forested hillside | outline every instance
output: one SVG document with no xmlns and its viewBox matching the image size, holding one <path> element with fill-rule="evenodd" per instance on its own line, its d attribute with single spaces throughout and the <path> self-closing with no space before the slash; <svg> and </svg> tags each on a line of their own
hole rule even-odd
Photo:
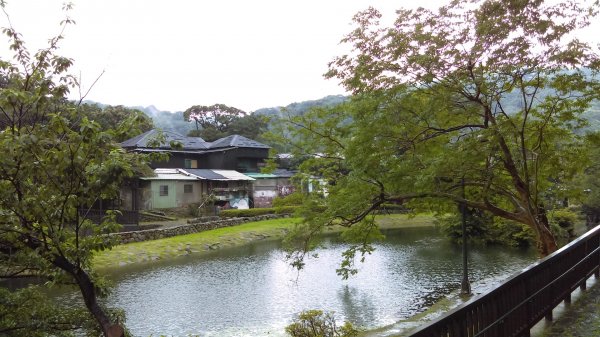
<svg viewBox="0 0 600 337">
<path fill-rule="evenodd" d="M 289 115 L 293 116 L 302 115 L 312 108 L 317 107 L 330 107 L 341 103 L 349 99 L 345 96 L 339 95 L 332 95 L 319 99 L 293 103 L 290 104 L 285 107 L 275 107 L 258 109 L 252 113 L 266 116 L 279 118 L 284 117 Z"/>
<path fill-rule="evenodd" d="M 284 107 L 279 107 L 261 108 L 251 113 L 268 117 L 272 124 L 281 117 L 289 114 L 293 116 L 298 115 L 302 115 L 312 108 L 320 106 L 323 107 L 336 105 L 346 100 L 348 98 L 339 94 L 335 96 L 327 96 L 321 99 L 292 103 Z M 152 105 L 147 107 L 133 107 L 142 111 L 152 118 L 155 127 L 166 130 L 172 130 L 184 135 L 188 134 L 188 132 L 194 129 L 194 124 L 190 122 L 185 121 L 183 111 L 172 112 L 159 110 Z M 100 103 L 95 103 L 101 105 Z"/>
<path fill-rule="evenodd" d="M 282 117 L 302 115 L 314 107 L 330 107 L 341 103 L 347 100 L 348 96 L 336 95 L 331 95 L 319 99 L 292 103 L 284 107 L 277 107 L 261 108 L 251 113 L 269 117 L 269 129 L 274 124 L 279 122 Z M 147 107 L 132 107 L 142 111 L 152 118 L 155 127 L 167 130 L 172 130 L 185 135 L 190 131 L 194 129 L 194 123 L 186 122 L 183 115 L 183 111 L 172 112 L 159 110 L 152 105 Z M 583 116 L 589 121 L 589 125 L 585 130 L 600 130 L 600 102 L 594 102 Z M 511 107 L 510 96 L 506 105 L 509 106 L 509 110 L 516 110 L 518 106 Z M 106 106 L 100 103 L 94 103 L 101 106 Z"/>
</svg>

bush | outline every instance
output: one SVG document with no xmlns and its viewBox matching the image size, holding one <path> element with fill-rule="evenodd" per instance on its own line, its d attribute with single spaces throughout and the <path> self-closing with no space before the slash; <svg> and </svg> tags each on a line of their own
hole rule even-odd
<svg viewBox="0 0 600 337">
<path fill-rule="evenodd" d="M 525 247 L 530 246 L 535 240 L 534 232 L 526 225 L 516 222 L 503 219 L 495 219 L 490 229 L 487 244 L 501 244 L 519 247 Z"/>
<path fill-rule="evenodd" d="M 556 236 L 561 237 L 565 237 L 569 238 L 575 236 L 574 229 L 575 225 L 578 220 L 578 215 L 572 211 L 568 209 L 560 209 L 550 212 L 549 217 L 552 230 Z"/>
<path fill-rule="evenodd" d="M 353 327 L 351 323 L 347 322 L 341 327 L 337 327 L 333 313 L 324 313 L 319 310 L 310 310 L 306 311 L 303 311 L 294 322 L 286 327 L 285 331 L 292 337 L 357 337 L 359 332 Z"/>
<path fill-rule="evenodd" d="M 273 206 L 273 207 L 294 206 L 298 206 L 303 204 L 304 199 L 304 195 L 300 192 L 295 192 L 293 193 L 283 197 L 275 197 L 272 202 Z"/>
<path fill-rule="evenodd" d="M 196 217 L 200 216 L 200 211 L 199 209 L 200 203 L 191 203 L 186 206 L 187 210 L 187 215 L 192 217 Z"/>
<path fill-rule="evenodd" d="M 534 235 L 530 228 L 525 225 L 515 222 L 493 217 L 487 214 L 477 210 L 469 210 L 467 218 L 467 237 L 470 242 L 482 244 L 499 244 L 503 245 L 525 247 L 530 245 L 534 240 Z M 460 215 L 457 214 L 438 219 L 437 223 L 442 226 L 442 231 L 455 243 L 462 243 L 462 220 Z"/>
</svg>

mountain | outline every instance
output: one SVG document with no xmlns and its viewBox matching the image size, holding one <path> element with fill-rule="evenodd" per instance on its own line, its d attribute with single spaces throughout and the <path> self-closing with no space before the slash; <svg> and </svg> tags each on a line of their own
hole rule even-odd
<svg viewBox="0 0 600 337">
<path fill-rule="evenodd" d="M 331 106 L 339 104 L 347 100 L 347 96 L 337 95 L 332 95 L 316 100 L 312 100 L 292 103 L 284 107 L 279 107 L 261 108 L 251 113 L 270 117 L 282 118 L 284 114 L 301 115 L 305 113 L 313 107 L 322 106 Z M 151 105 L 146 107 L 139 106 L 131 107 L 142 111 L 152 118 L 156 128 L 174 131 L 183 135 L 194 129 L 194 124 L 185 121 L 183 115 L 183 111 L 173 112 L 159 110 L 155 106 Z M 95 104 L 101 105 L 102 104 L 93 102 Z"/>
<path fill-rule="evenodd" d="M 279 119 L 288 115 L 302 115 L 314 107 L 324 107 L 333 106 L 344 102 L 349 99 L 347 96 L 337 95 L 331 95 L 318 99 L 292 103 L 284 107 L 277 107 L 261 108 L 251 113 L 254 114 L 271 117 L 271 123 L 275 123 Z M 173 112 L 159 110 L 155 106 L 151 105 L 146 107 L 137 106 L 133 108 L 141 110 L 153 119 L 155 127 L 165 130 L 170 130 L 185 135 L 190 131 L 194 129 L 194 124 L 185 121 L 183 117 L 183 111 Z M 589 126 L 585 129 L 595 131 L 600 130 L 600 102 L 595 100 L 583 115 L 589 122 Z M 511 97 L 510 94 L 505 103 L 508 110 L 517 110 L 518 106 L 516 97 Z M 105 106 L 104 104 L 85 101 L 89 103 Z"/>
<path fill-rule="evenodd" d="M 138 109 L 142 111 L 152 118 L 155 127 L 163 130 L 167 130 L 174 131 L 180 134 L 185 135 L 194 128 L 193 122 L 192 124 L 184 120 L 183 111 L 171 112 L 158 110 L 155 106 L 151 105 L 150 106 L 144 107 L 138 106 L 132 108 Z"/>
<path fill-rule="evenodd" d="M 262 115 L 270 117 L 276 117 L 280 118 L 289 115 L 287 114 L 294 116 L 298 115 L 302 115 L 308 111 L 312 108 L 317 107 L 328 107 L 337 105 L 346 101 L 348 98 L 347 96 L 337 95 L 330 95 L 317 100 L 312 100 L 300 102 L 291 103 L 285 107 L 275 107 L 258 109 L 252 113 L 255 114 Z"/>
</svg>

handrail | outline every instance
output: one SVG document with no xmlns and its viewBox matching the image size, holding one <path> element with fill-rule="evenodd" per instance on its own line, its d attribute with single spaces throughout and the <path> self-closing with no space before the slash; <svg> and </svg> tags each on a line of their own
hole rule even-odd
<svg viewBox="0 0 600 337">
<path fill-rule="evenodd" d="M 557 278 L 552 281 L 536 292 L 528 297 L 516 306 L 511 309 L 511 310 L 500 317 L 490 325 L 485 328 L 478 333 L 473 336 L 477 337 L 482 335 L 496 325 L 504 321 L 507 317 L 518 309 L 522 306 L 528 303 L 538 295 L 548 288 L 556 283 L 571 272 L 578 266 L 585 261 L 594 254 L 600 252 L 600 247 L 595 249 L 592 253 L 588 254 L 586 257 Z M 587 280 L 587 277 L 578 281 L 581 282 Z"/>
<path fill-rule="evenodd" d="M 494 289 L 472 299 L 441 317 L 419 328 L 408 336 L 415 337 L 463 337 L 528 336 L 530 328 L 545 316 L 551 317 L 553 308 L 563 300 L 570 299 L 571 292 L 579 286 L 584 287 L 587 279 L 594 274 L 598 277 L 600 268 L 600 225 L 574 241 L 516 274 Z"/>
</svg>

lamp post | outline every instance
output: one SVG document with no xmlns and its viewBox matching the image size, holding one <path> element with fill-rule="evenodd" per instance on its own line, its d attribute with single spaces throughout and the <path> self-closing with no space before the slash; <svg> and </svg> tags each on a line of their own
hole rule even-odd
<svg viewBox="0 0 600 337">
<path fill-rule="evenodd" d="M 466 205 L 464 201 L 465 197 L 465 192 L 464 175 L 461 180 L 462 190 L 462 196 L 463 200 L 460 204 L 460 208 L 462 220 L 462 250 L 463 268 L 463 272 L 461 286 L 461 295 L 471 295 L 471 289 L 469 280 L 468 275 L 468 255 L 467 242 L 466 209 Z"/>
</svg>

